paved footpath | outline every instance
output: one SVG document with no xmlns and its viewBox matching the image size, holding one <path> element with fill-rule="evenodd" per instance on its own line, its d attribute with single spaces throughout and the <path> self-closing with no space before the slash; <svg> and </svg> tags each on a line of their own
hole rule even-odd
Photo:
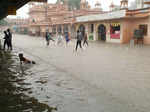
<svg viewBox="0 0 150 112">
<path fill-rule="evenodd" d="M 32 70 L 36 75 L 29 78 L 32 83 L 36 79 L 48 80 L 47 84 L 42 87 L 45 88 L 45 92 L 41 94 L 36 91 L 38 96 L 39 94 L 39 99 L 44 96 L 49 95 L 53 97 L 48 100 L 48 96 L 42 100 L 43 102 L 47 100 L 48 105 L 53 105 L 57 104 L 59 112 L 150 112 L 150 46 L 146 46 L 142 47 L 138 46 L 135 47 L 126 45 L 110 44 L 95 42 L 90 42 L 89 44 L 90 46 L 86 48 L 82 51 L 74 52 L 75 42 L 71 42 L 67 47 L 62 46 L 62 47 L 54 45 L 54 43 L 47 47 L 46 47 L 45 43 L 45 39 L 37 37 L 33 37 L 22 35 L 13 35 L 13 43 L 16 48 L 19 49 L 19 52 L 24 52 L 26 56 L 33 58 L 38 64 L 33 67 Z M 54 85 L 52 87 L 52 81 Z M 32 88 L 38 88 L 37 86 Z"/>
</svg>

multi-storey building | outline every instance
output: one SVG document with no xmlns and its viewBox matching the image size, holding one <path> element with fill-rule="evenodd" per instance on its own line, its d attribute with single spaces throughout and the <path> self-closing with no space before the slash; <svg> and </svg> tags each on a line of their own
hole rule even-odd
<svg viewBox="0 0 150 112">
<path fill-rule="evenodd" d="M 150 7 L 150 0 L 137 0 L 135 1 L 136 5 L 137 10 L 138 9 L 142 8 L 146 8 Z"/>
<path fill-rule="evenodd" d="M 100 14 L 90 15 L 77 17 L 75 27 L 76 25 L 78 30 L 81 26 L 82 26 L 84 30 L 83 32 L 87 32 L 89 39 L 95 40 L 99 40 L 105 42 L 121 43 L 123 44 L 131 42 L 131 40 L 135 39 L 135 34 L 137 30 L 141 30 L 142 32 L 143 33 L 137 35 L 144 40 L 142 40 L 144 44 L 150 44 L 150 8 L 143 8 L 131 10 L 126 7 L 128 2 L 127 0 L 122 0 L 120 3 L 120 8 L 119 10 L 115 10 L 111 9 L 114 8 L 114 4 L 112 4 L 110 5 L 111 11 L 106 13 Z M 150 3 L 150 2 L 147 2 L 147 4 Z M 93 27 L 88 27 L 91 26 Z"/>
<path fill-rule="evenodd" d="M 34 3 L 30 3 L 30 7 L 31 7 L 29 11 L 29 31 L 31 35 L 44 36 L 46 31 L 52 32 L 53 34 L 69 32 L 71 33 L 72 38 L 74 38 L 75 32 L 76 31 L 75 28 L 74 24 L 75 20 L 76 17 L 85 15 L 98 14 L 103 13 L 103 12 L 101 8 L 101 4 L 97 1 L 95 5 L 95 8 L 91 9 L 90 5 L 89 4 L 86 0 L 81 0 L 80 7 L 80 9 L 79 10 L 75 9 L 69 10 L 68 5 L 68 1 L 66 0 L 64 2 L 58 1 L 57 3 L 53 4 L 46 4 L 48 3 L 36 5 Z"/>
</svg>

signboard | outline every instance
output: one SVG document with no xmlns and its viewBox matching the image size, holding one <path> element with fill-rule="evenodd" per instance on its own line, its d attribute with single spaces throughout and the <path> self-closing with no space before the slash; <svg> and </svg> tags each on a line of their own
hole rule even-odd
<svg viewBox="0 0 150 112">
<path fill-rule="evenodd" d="M 8 12 L 7 10 L 8 15 L 16 15 L 16 9 L 17 11 L 16 7 L 12 6 L 8 7 Z"/>
<path fill-rule="evenodd" d="M 111 25 L 115 27 L 120 26 L 120 23 L 111 23 Z"/>
<path fill-rule="evenodd" d="M 116 11 L 102 14 L 91 15 L 85 16 L 81 16 L 76 18 L 76 22 L 83 22 L 96 21 L 109 20 L 113 19 L 117 19 L 122 18 L 126 16 L 126 10 L 118 10 L 120 11 Z"/>
</svg>

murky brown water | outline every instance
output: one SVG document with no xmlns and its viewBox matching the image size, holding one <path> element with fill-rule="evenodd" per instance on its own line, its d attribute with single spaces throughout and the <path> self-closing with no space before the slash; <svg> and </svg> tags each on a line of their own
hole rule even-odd
<svg viewBox="0 0 150 112">
<path fill-rule="evenodd" d="M 149 85 L 150 83 L 150 76 L 149 78 L 150 70 L 149 68 L 150 64 L 149 56 L 150 58 L 149 46 L 135 46 L 112 44 L 90 42 L 88 48 L 83 51 L 79 50 L 77 53 L 73 52 L 74 47 L 75 43 L 74 41 L 67 47 L 63 47 L 57 46 L 53 43 L 48 47 L 45 46 L 45 40 L 41 38 L 33 37 L 22 35 L 14 35 L 14 45 L 18 52 L 23 52 L 25 56 L 37 62 L 37 65 L 23 65 L 22 69 L 24 72 L 22 78 L 26 80 L 20 83 L 26 85 L 22 86 L 30 90 L 23 91 L 23 93 L 32 98 L 33 97 L 42 103 L 53 107 L 57 107 L 57 112 L 110 112 L 148 112 L 150 109 L 150 95 L 149 97 L 150 89 Z M 15 71 L 23 73 L 19 67 L 18 67 Z M 16 63 L 19 63 L 18 59 L 16 58 Z"/>
<path fill-rule="evenodd" d="M 31 73 L 27 72 L 29 67 L 29 66 L 26 65 L 22 67 L 17 62 L 18 59 L 16 55 L 15 56 L 15 51 L 14 53 L 10 53 L 9 51 L 6 52 L 0 51 L 0 112 L 50 112 L 53 110 L 57 110 L 57 108 L 53 108 L 43 103 L 40 103 L 35 96 L 29 96 L 28 94 L 32 93 L 32 89 L 33 88 L 27 87 L 31 85 L 31 83 L 25 81 L 27 76 L 31 75 Z"/>
</svg>

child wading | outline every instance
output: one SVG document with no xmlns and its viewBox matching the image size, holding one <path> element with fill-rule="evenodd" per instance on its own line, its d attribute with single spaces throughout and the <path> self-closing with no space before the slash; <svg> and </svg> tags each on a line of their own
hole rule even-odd
<svg viewBox="0 0 150 112">
<path fill-rule="evenodd" d="M 20 64 L 24 63 L 28 64 L 32 64 L 30 63 L 35 64 L 37 63 L 34 61 L 32 61 L 28 59 L 23 56 L 23 53 L 19 53 L 19 55 L 18 55 L 20 60 Z"/>
<path fill-rule="evenodd" d="M 49 45 L 50 40 L 54 41 L 52 38 L 52 37 L 51 33 L 46 32 L 46 36 L 45 36 L 47 44 L 48 47 Z"/>
</svg>

